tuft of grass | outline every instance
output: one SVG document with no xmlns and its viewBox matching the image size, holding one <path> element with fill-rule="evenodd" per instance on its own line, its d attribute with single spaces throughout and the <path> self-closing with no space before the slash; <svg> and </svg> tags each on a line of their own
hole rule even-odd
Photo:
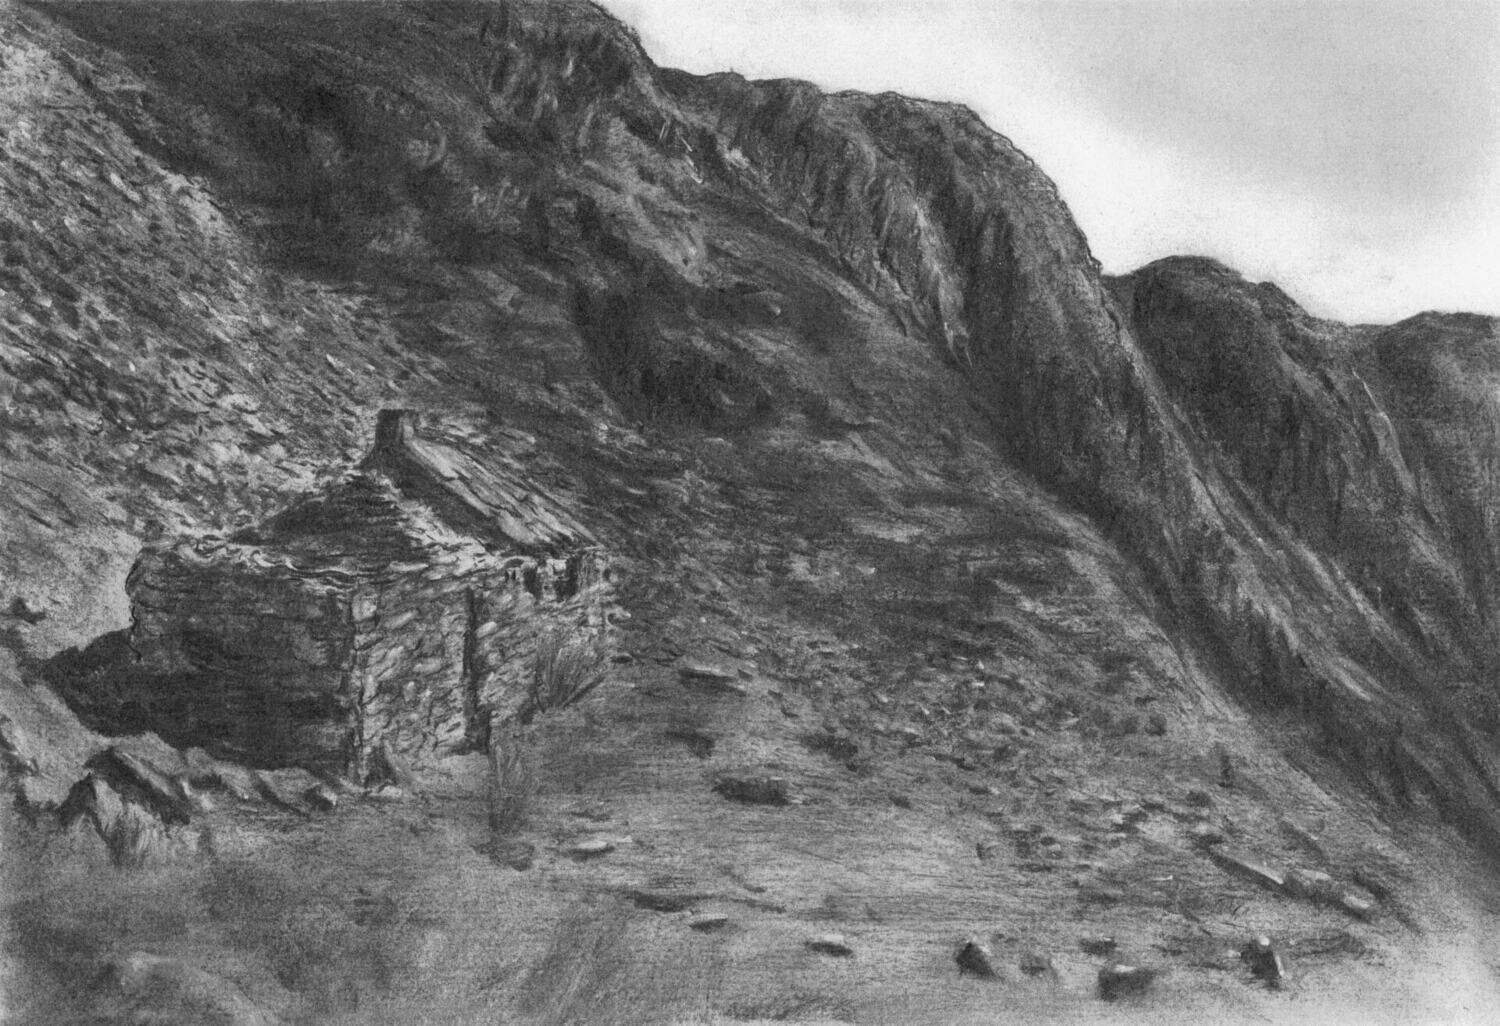
<svg viewBox="0 0 1500 1026">
<path fill-rule="evenodd" d="M 598 638 L 585 641 L 571 640 L 564 632 L 554 632 L 543 637 L 539 643 L 528 688 L 528 704 L 530 716 L 568 707 L 582 700 L 604 681 L 609 663 L 607 650 Z"/>
<path fill-rule="evenodd" d="M 529 805 L 537 790 L 538 784 L 522 730 L 502 733 L 493 733 L 489 748 L 489 758 L 493 787 L 490 815 L 491 834 L 498 839 L 515 833 L 525 822 Z"/>
<path fill-rule="evenodd" d="M 490 815 L 491 830 L 496 839 L 513 834 L 525 823 L 528 807 L 539 786 L 531 755 L 530 725 L 537 715 L 567 708 L 581 701 L 605 681 L 609 664 L 609 651 L 602 638 L 595 637 L 582 638 L 565 631 L 554 631 L 539 639 L 524 704 L 519 712 L 491 729 L 488 750 L 492 788 Z"/>
</svg>

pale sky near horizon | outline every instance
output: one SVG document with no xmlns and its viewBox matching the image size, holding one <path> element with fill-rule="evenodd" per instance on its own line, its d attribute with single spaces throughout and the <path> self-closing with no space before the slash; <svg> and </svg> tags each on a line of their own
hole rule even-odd
<svg viewBox="0 0 1500 1026">
<path fill-rule="evenodd" d="M 635 28 L 656 63 L 696 72 L 733 70 L 752 78 L 798 77 L 831 89 L 888 90 L 965 103 L 1024 150 L 1052 177 L 1108 272 L 1122 273 L 1164 255 L 1192 253 L 1217 257 L 1253 280 L 1275 280 L 1313 313 L 1356 322 L 1390 322 L 1430 308 L 1500 314 L 1500 2 L 1492 0 L 810 0 L 604 0 L 604 6 Z"/>
</svg>

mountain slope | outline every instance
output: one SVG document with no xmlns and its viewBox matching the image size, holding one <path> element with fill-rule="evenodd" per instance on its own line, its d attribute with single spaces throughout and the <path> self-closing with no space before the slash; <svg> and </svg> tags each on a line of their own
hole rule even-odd
<svg viewBox="0 0 1500 1026">
<path fill-rule="evenodd" d="M 5 5 L 0 347 L 7 393 L 3 492 L 7 739 L 16 780 L 53 730 L 84 760 L 104 743 L 37 696 L 49 684 L 106 736 L 152 728 L 119 699 L 124 574 L 141 542 L 254 523 L 360 458 L 381 407 L 418 408 L 477 456 L 519 467 L 591 528 L 614 554 L 627 621 L 611 681 L 587 704 L 532 731 L 538 781 L 528 824 L 497 852 L 487 833 L 483 757 L 459 757 L 402 801 L 353 788 L 328 817 L 273 812 L 218 789 L 152 865 L 90 884 L 108 857 L 36 788 L 8 825 L 11 958 L 22 1022 L 145 1014 L 136 948 L 230 983 L 225 1002 L 300 1022 L 781 1020 L 982 1021 L 998 1009 L 1052 1019 L 1268 1016 L 1294 1020 L 1315 1003 L 1408 1003 L 1450 1019 L 1493 981 L 1477 946 L 1490 877 L 1452 830 L 1487 843 L 1497 824 L 1493 477 L 1495 321 L 1429 314 L 1386 328 L 1331 325 L 1212 262 L 1179 258 L 1106 280 L 1050 181 L 1006 140 L 954 105 L 656 69 L 629 31 L 589 4 Z M 1080 933 L 1115 933 L 1122 956 L 1170 967 L 1161 999 L 1102 1005 Z M 1290 996 L 1247 986 L 1238 946 L 1271 931 L 1306 979 Z M 958 941 L 992 931 L 1006 983 L 950 979 Z M 726 801 L 714 781 L 770 775 L 787 779 L 797 803 L 763 808 Z M 1329 874 L 1267 891 L 1235 873 L 1254 860 Z M 700 936 L 685 921 L 689 910 L 728 909 L 729 931 Z M 852 961 L 803 945 L 831 930 L 850 936 Z M 604 835 L 617 850 L 588 860 L 572 844 Z"/>
</svg>

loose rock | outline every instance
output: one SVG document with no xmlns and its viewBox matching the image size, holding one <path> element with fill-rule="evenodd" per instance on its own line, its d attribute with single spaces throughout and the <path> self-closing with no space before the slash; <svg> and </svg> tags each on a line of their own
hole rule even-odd
<svg viewBox="0 0 1500 1026">
<path fill-rule="evenodd" d="M 1152 986 L 1158 974 L 1155 970 L 1149 968 L 1115 963 L 1100 969 L 1098 977 L 1098 992 L 1100 997 L 1106 1000 L 1114 1000 L 1146 993 Z"/>
<path fill-rule="evenodd" d="M 1343 893 L 1334 903 L 1347 912 L 1361 919 L 1369 919 L 1373 917 L 1375 908 L 1374 903 L 1351 893 Z"/>
<path fill-rule="evenodd" d="M 1033 950 L 1023 953 L 1019 962 L 1019 967 L 1023 973 L 1031 977 L 1048 976 L 1055 978 L 1057 974 L 1056 969 L 1050 956 L 1043 952 Z"/>
<path fill-rule="evenodd" d="M 1270 986 L 1279 988 L 1286 977 L 1285 966 L 1280 954 L 1268 936 L 1260 935 L 1249 942 L 1241 949 L 1240 958 L 1247 963 L 1253 976 L 1266 982 Z"/>
<path fill-rule="evenodd" d="M 1108 955 L 1114 953 L 1117 947 L 1117 940 L 1111 936 L 1103 936 L 1087 935 L 1079 939 L 1079 946 L 1084 953 L 1097 956 Z"/>
<path fill-rule="evenodd" d="M 1273 890 L 1283 891 L 1287 882 L 1285 873 L 1262 864 L 1248 857 L 1231 851 L 1213 850 L 1209 854 L 1217 864 L 1228 872 Z"/>
<path fill-rule="evenodd" d="M 1208 822 L 1200 822 L 1193 825 L 1189 832 L 1191 842 L 1194 846 L 1205 850 L 1214 846 L 1225 843 L 1226 838 L 1223 832 Z"/>
<path fill-rule="evenodd" d="M 843 934 L 831 933 L 822 935 L 807 942 L 807 947 L 817 952 L 837 957 L 851 957 L 854 953 L 853 949 L 847 942 Z"/>
<path fill-rule="evenodd" d="M 215 758 L 200 748 L 190 748 L 185 754 L 188 781 L 195 787 L 220 789 L 225 790 L 244 801 L 255 801 L 260 795 L 259 781 L 254 771 L 246 767 Z"/>
<path fill-rule="evenodd" d="M 186 823 L 190 821 L 193 809 L 190 792 L 185 784 L 185 764 L 180 767 L 184 772 L 174 772 L 182 762 L 181 756 L 169 749 L 171 759 L 153 758 L 150 750 L 140 749 L 133 751 L 117 744 L 89 761 L 88 765 L 128 797 L 135 798 L 158 815 L 166 823 Z"/>
<path fill-rule="evenodd" d="M 308 798 L 308 793 L 324 784 L 313 775 L 302 767 L 260 771 L 256 773 L 261 792 L 266 798 L 288 809 L 308 815 L 313 810 Z"/>
<path fill-rule="evenodd" d="M 304 791 L 304 798 L 311 807 L 319 811 L 333 811 L 337 807 L 339 800 L 339 794 L 326 784 L 320 783 Z"/>
<path fill-rule="evenodd" d="M 785 805 L 790 803 L 791 797 L 786 780 L 780 777 L 719 775 L 715 780 L 714 790 L 728 799 L 751 804 Z"/>
<path fill-rule="evenodd" d="M 601 856 L 615 850 L 616 846 L 611 840 L 604 838 L 591 838 L 574 844 L 568 849 L 568 853 L 577 858 L 588 858 Z"/>
<path fill-rule="evenodd" d="M 738 675 L 735 671 L 724 666 L 696 659 L 688 659 L 679 668 L 679 674 L 683 679 L 701 682 L 724 683 L 736 681 Z"/>
<path fill-rule="evenodd" d="M 965 941 L 955 956 L 955 960 L 961 972 L 985 978 L 992 978 L 999 975 L 992 950 L 985 942 L 975 936 Z"/>
<path fill-rule="evenodd" d="M 418 788 L 415 776 L 410 766 L 405 759 L 392 749 L 390 745 L 382 741 L 371 760 L 367 784 L 376 785 L 383 783 L 391 784 L 408 792 L 415 792 Z"/>
</svg>

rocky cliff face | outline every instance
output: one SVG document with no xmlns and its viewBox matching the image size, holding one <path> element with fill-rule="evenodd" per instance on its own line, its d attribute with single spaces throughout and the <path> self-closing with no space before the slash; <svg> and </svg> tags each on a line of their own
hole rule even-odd
<svg viewBox="0 0 1500 1026">
<path fill-rule="evenodd" d="M 4 524 L 6 687 L 49 681 L 84 705 L 120 646 L 98 636 L 127 626 L 122 576 L 143 542 L 246 527 L 356 460 L 382 406 L 435 412 L 473 451 L 544 489 L 618 557 L 627 641 L 597 710 L 545 742 L 556 778 L 543 838 L 577 832 L 565 795 L 599 794 L 655 833 L 609 886 L 664 878 L 649 853 L 678 844 L 686 876 L 729 864 L 714 887 L 737 888 L 780 827 L 704 805 L 700 767 L 778 785 L 729 791 L 803 799 L 783 778 L 801 774 L 831 839 L 873 847 L 863 914 L 808 864 L 747 894 L 784 890 L 745 938 L 747 964 L 778 967 L 778 915 L 889 922 L 888 979 L 932 975 L 913 951 L 962 922 L 974 900 L 1111 909 L 1112 929 L 1140 928 L 1142 908 L 1201 924 L 1216 915 L 1224 867 L 1260 866 L 1253 858 L 1200 857 L 1230 838 L 1263 861 L 1316 860 L 1328 886 L 1273 872 L 1271 919 L 1314 936 L 1284 899 L 1335 895 L 1375 946 L 1399 902 L 1371 860 L 1410 880 L 1439 858 L 1390 828 L 1408 817 L 1443 836 L 1432 809 L 1487 843 L 1500 821 L 1495 455 L 1500 326 L 1488 318 L 1425 314 L 1386 328 L 1319 322 L 1283 293 L 1207 260 L 1181 257 L 1106 279 L 1050 180 L 1004 138 L 956 105 L 657 69 L 629 30 L 585 4 L 240 5 L 1 6 L 0 378 L 6 389 Z M 222 941 L 241 979 L 275 963 L 277 984 L 250 995 L 296 1019 L 359 1017 L 379 979 L 523 1020 L 652 1018 L 595 990 L 546 994 L 547 968 L 576 957 L 566 931 L 638 929 L 634 919 L 549 909 L 528 925 L 556 947 L 505 956 L 532 967 L 498 990 L 447 981 L 384 945 L 443 947 L 381 919 L 358 951 L 292 968 L 274 931 Z M 838 1017 L 884 994 L 873 976 L 844 996 L 756 1005 L 760 977 L 721 967 L 712 1012 L 732 1019 Z M 925 921 L 891 897 L 911 867 L 869 810 L 901 795 L 914 857 L 945 867 Z M 32 696 L 0 723 L 13 773 L 67 716 Z M 464 893 L 474 870 L 441 834 L 387 855 Z M 381 817 L 365 808 L 307 840 L 307 852 L 356 851 Z M 547 872 L 578 887 L 614 841 L 540 856 Z M 1200 973 L 1210 956 L 1163 932 L 1154 941 Z M 87 757 L 108 743 L 80 728 L 53 748 Z M 260 888 L 212 867 L 204 895 Z M 452 784 L 451 823 L 474 821 L 474 794 Z M 40 960 L 38 994 L 72 965 L 56 953 Z M 239 780 L 207 756 L 196 786 Z M 94 965 L 136 956 L 102 949 L 69 956 Z M 1291 821 L 1318 813 L 1322 838 Z"/>
</svg>

